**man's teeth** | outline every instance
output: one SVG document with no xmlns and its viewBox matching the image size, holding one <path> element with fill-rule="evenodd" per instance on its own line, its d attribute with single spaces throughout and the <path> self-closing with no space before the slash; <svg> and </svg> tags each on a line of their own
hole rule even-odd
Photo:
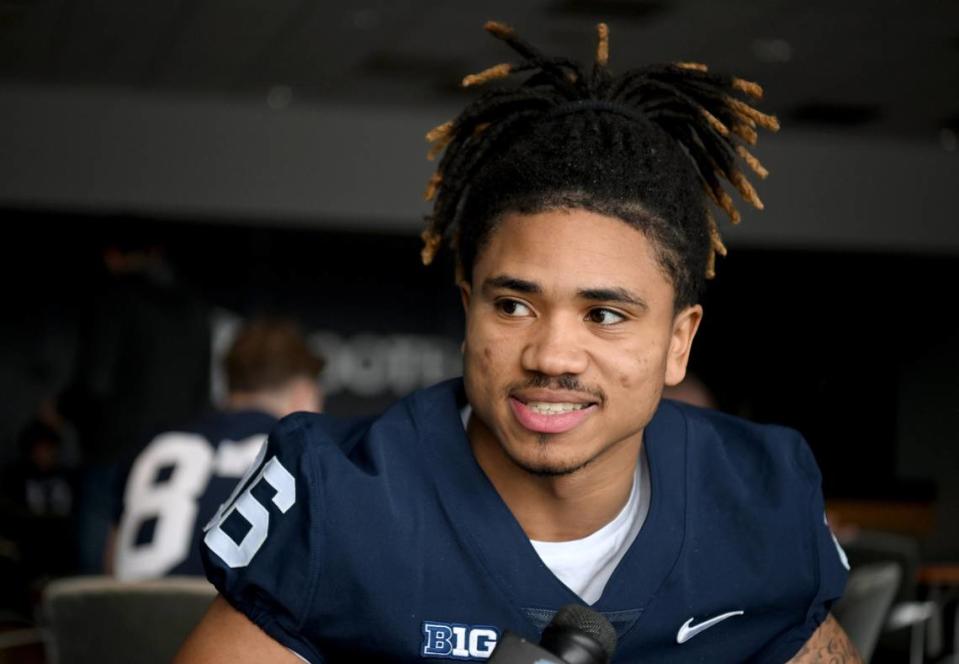
<svg viewBox="0 0 959 664">
<path fill-rule="evenodd" d="M 525 405 L 535 412 L 549 415 L 554 414 L 571 412 L 585 408 L 589 404 L 581 403 L 540 402 L 529 402 Z"/>
</svg>

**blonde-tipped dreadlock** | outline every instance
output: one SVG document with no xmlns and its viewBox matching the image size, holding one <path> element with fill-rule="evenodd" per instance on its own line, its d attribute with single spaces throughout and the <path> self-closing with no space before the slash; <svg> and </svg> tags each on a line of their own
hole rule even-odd
<svg viewBox="0 0 959 664">
<path fill-rule="evenodd" d="M 764 168 L 757 158 L 753 155 L 744 146 L 740 145 L 736 149 L 737 153 L 749 166 L 758 177 L 765 179 L 770 172 Z"/>
<path fill-rule="evenodd" d="M 421 235 L 424 245 L 421 251 L 421 257 L 424 264 L 429 265 L 432 261 L 442 242 L 442 236 L 436 234 L 428 230 L 424 230 Z"/>
<path fill-rule="evenodd" d="M 433 200 L 442 181 L 442 175 L 439 173 L 435 173 L 431 176 L 424 194 L 424 199 L 429 202 Z"/>
<path fill-rule="evenodd" d="M 727 250 L 721 238 L 716 220 L 711 213 L 707 212 L 707 217 L 709 229 L 710 249 L 708 256 L 705 278 L 712 279 L 715 275 L 715 270 L 716 254 L 721 255 L 725 257 L 727 254 Z"/>
<path fill-rule="evenodd" d="M 430 262 L 445 237 L 465 236 L 459 251 L 461 260 L 485 231 L 459 228 L 467 210 L 494 203 L 477 202 L 478 179 L 490 179 L 490 168 L 508 170 L 504 154 L 518 145 L 532 145 L 530 135 L 545 124 L 555 125 L 550 144 L 545 139 L 538 149 L 557 152 L 560 158 L 549 162 L 557 169 L 572 168 L 577 159 L 560 152 L 569 143 L 569 151 L 585 139 L 584 128 L 603 122 L 611 129 L 597 134 L 615 142 L 609 147 L 621 155 L 620 163 L 638 162 L 649 153 L 628 146 L 662 140 L 650 132 L 661 131 L 677 146 L 664 151 L 682 158 L 688 167 L 667 162 L 665 166 L 693 170 L 709 199 L 736 224 L 741 216 L 722 183 L 727 182 L 750 204 L 760 210 L 764 206 L 739 164 L 762 179 L 769 173 L 745 147 L 757 143 L 757 127 L 775 132 L 780 127 L 775 117 L 756 110 L 747 100 L 761 100 L 764 90 L 755 82 L 711 72 L 705 64 L 690 62 L 639 67 L 614 76 L 609 67 L 609 29 L 604 23 L 598 24 L 595 64 L 588 70 L 565 58 L 545 56 L 504 23 L 490 21 L 484 28 L 520 55 L 520 63 L 502 63 L 464 78 L 463 85 L 469 88 L 522 73 L 529 75 L 518 87 L 489 89 L 451 121 L 429 131 L 430 157 L 444 154 L 426 192 L 434 204 L 425 236 L 424 262 Z M 692 222 L 681 222 L 685 232 L 704 239 L 703 271 L 713 276 L 716 255 L 726 255 L 715 219 L 705 210 L 687 215 L 698 218 L 699 231 Z M 659 181 L 656 187 L 643 186 L 644 197 L 655 196 Z M 648 180 L 659 176 L 642 173 L 631 177 Z M 638 202 L 657 210 L 656 201 L 643 200 Z M 693 250 L 676 245 L 673 253 Z M 607 191 L 599 197 L 613 201 Z M 663 200 L 661 208 L 676 205 Z M 529 153 L 515 158 L 534 159 Z"/>
<path fill-rule="evenodd" d="M 608 66 L 609 54 L 609 32 L 607 24 L 601 23 L 597 25 L 598 40 L 595 60 L 597 66 L 602 67 Z"/>
<path fill-rule="evenodd" d="M 468 87 L 476 85 L 480 85 L 496 79 L 504 78 L 511 73 L 512 67 L 509 63 L 501 63 L 476 74 L 467 75 L 461 83 L 462 87 Z"/>
</svg>

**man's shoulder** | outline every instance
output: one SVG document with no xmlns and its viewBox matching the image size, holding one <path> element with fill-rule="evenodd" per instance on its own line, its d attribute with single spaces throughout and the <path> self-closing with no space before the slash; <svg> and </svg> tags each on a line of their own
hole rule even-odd
<svg viewBox="0 0 959 664">
<path fill-rule="evenodd" d="M 454 380 L 438 384 L 412 393 L 400 399 L 380 414 L 371 416 L 349 417 L 337 417 L 332 415 L 301 412 L 288 415 L 279 421 L 270 433 L 270 444 L 290 452 L 308 455 L 316 459 L 346 459 L 355 464 L 369 463 L 373 457 L 380 462 L 395 457 L 395 464 L 408 457 L 411 449 L 425 439 L 423 427 L 435 428 L 441 420 L 453 434 L 452 422 L 459 426 L 457 406 L 459 381 Z M 443 412 L 445 418 L 438 417 L 439 411 Z"/>
<path fill-rule="evenodd" d="M 141 438 L 134 454 L 140 454 L 158 441 L 179 436 L 201 437 L 215 447 L 223 441 L 237 442 L 258 434 L 266 435 L 277 422 L 277 417 L 264 412 L 255 410 L 225 410 L 210 408 L 191 418 L 178 423 L 150 428 Z"/>
<path fill-rule="evenodd" d="M 295 413 L 280 420 L 270 433 L 266 446 L 235 494 L 211 522 L 204 539 L 203 556 L 207 574 L 222 594 L 275 638 L 300 634 L 305 616 L 324 614 L 340 601 L 337 595 L 315 589 L 332 585 L 348 596 L 353 588 L 359 597 L 393 587 L 423 565 L 423 551 L 439 551 L 452 545 L 443 526 L 445 505 L 435 495 L 435 467 L 429 445 L 448 441 L 434 436 L 439 412 L 434 401 L 447 391 L 442 386 L 410 395 L 375 417 L 343 418 L 323 414 Z M 458 423 L 455 403 L 442 411 Z M 297 642 L 289 644 L 299 652 L 311 653 L 310 647 Z"/>
<path fill-rule="evenodd" d="M 662 408 L 670 411 L 685 425 L 688 459 L 692 469 L 710 473 L 715 476 L 718 471 L 731 482 L 745 482 L 759 490 L 768 490 L 778 484 L 818 488 L 821 478 L 819 468 L 809 447 L 802 435 L 797 430 L 781 425 L 757 423 L 737 416 L 671 401 L 664 401 Z"/>
<path fill-rule="evenodd" d="M 665 400 L 657 414 L 649 454 L 653 501 L 648 522 L 654 526 L 646 541 L 659 544 L 678 529 L 682 534 L 680 553 L 661 592 L 643 614 L 647 632 L 660 631 L 662 639 L 673 639 L 687 661 L 713 661 L 719 646 L 729 660 L 784 661 L 810 636 L 834 598 L 840 595 L 845 578 L 842 555 L 824 521 L 824 508 L 815 461 L 800 433 L 788 427 L 760 424 L 737 417 Z M 696 640 L 680 640 L 690 623 L 704 623 L 709 615 L 723 619 Z M 674 471 L 657 470 L 657 460 Z M 658 519 L 655 506 L 657 490 L 660 494 Z M 635 565 L 635 574 L 643 574 L 644 567 Z"/>
<path fill-rule="evenodd" d="M 367 433 L 370 427 L 379 417 L 372 416 L 343 418 L 321 413 L 295 412 L 280 419 L 272 429 L 269 436 L 271 444 L 323 453 L 329 448 L 347 451 Z"/>
<path fill-rule="evenodd" d="M 213 410 L 206 413 L 186 426 L 184 430 L 202 435 L 215 445 L 223 441 L 238 441 L 259 434 L 267 434 L 277 422 L 277 418 L 273 415 L 257 410 Z"/>
</svg>

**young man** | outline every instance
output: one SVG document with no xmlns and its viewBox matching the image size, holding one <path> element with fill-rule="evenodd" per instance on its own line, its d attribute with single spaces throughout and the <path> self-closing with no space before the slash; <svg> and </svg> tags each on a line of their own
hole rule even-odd
<svg viewBox="0 0 959 664">
<path fill-rule="evenodd" d="M 222 511 L 204 538 L 209 576 L 222 593 L 181 653 L 179 662 L 396 661 L 488 658 L 504 628 L 534 639 L 561 605 L 586 602 L 610 620 L 619 637 L 615 661 L 722 662 L 859 661 L 827 609 L 843 590 L 847 570 L 825 522 L 817 466 L 799 434 L 661 400 L 662 389 L 681 382 L 702 314 L 698 294 L 722 244 L 706 206 L 703 182 L 718 205 L 736 214 L 718 179 L 723 176 L 759 205 L 737 165 L 739 157 L 762 175 L 762 167 L 733 136 L 753 140 L 756 126 L 776 127 L 775 122 L 735 97 L 762 93 L 756 84 L 708 73 L 699 64 L 650 67 L 614 77 L 608 70 L 607 28 L 601 24 L 596 66 L 586 72 L 565 59 L 545 57 L 500 23 L 486 26 L 524 57 L 520 65 L 499 65 L 464 81 L 471 85 L 519 71 L 531 74 L 521 86 L 490 91 L 430 135 L 445 153 L 427 194 L 436 201 L 423 255 L 427 263 L 445 238 L 455 247 L 467 321 L 463 378 L 413 394 L 370 424 L 303 417 L 285 419 L 272 433 L 265 458 L 232 506 Z"/>
<path fill-rule="evenodd" d="M 205 524 L 229 497 L 238 480 L 253 463 L 268 434 L 280 417 L 299 411 L 318 412 L 322 409 L 322 394 L 318 379 L 325 361 L 312 352 L 293 322 L 276 319 L 258 319 L 243 325 L 223 361 L 228 390 L 225 408 L 200 417 L 182 428 L 160 433 L 135 457 L 123 486 L 122 509 L 115 537 L 112 566 L 117 577 L 126 581 L 174 575 L 204 575 L 199 553 Z"/>
</svg>

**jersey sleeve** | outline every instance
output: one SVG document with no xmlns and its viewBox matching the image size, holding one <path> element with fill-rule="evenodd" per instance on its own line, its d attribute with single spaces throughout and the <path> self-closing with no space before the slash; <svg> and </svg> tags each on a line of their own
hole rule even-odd
<svg viewBox="0 0 959 664">
<path fill-rule="evenodd" d="M 285 418 L 276 426 L 246 475 L 206 527 L 201 548 L 202 559 L 208 578 L 226 600 L 274 639 L 313 664 L 324 661 L 315 646 L 302 631 L 310 606 L 322 553 L 320 538 L 323 528 L 323 502 L 322 485 L 316 481 L 315 460 L 311 458 L 309 416 L 300 414 Z"/>
<path fill-rule="evenodd" d="M 756 661 L 772 664 L 781 664 L 791 659 L 802 647 L 825 620 L 834 602 L 841 597 L 845 588 L 849 570 L 846 555 L 831 530 L 826 519 L 824 500 L 821 488 L 821 475 L 813 456 L 804 440 L 800 438 L 796 456 L 800 473 L 807 478 L 810 487 L 805 514 L 805 532 L 810 545 L 804 548 L 809 554 L 801 559 L 801 563 L 815 566 L 817 583 L 810 591 L 811 600 L 802 620 L 768 644 Z"/>
</svg>

